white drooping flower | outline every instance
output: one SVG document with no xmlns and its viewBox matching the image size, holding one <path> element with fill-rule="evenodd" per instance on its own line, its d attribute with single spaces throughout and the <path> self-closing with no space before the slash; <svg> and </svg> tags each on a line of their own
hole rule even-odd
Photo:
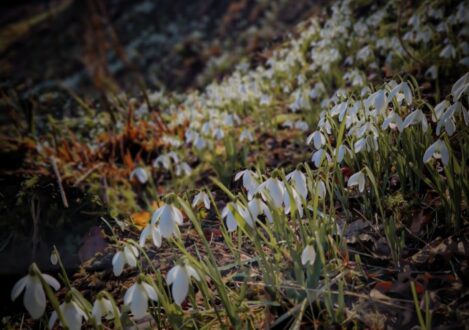
<svg viewBox="0 0 469 330">
<path fill-rule="evenodd" d="M 383 130 L 386 130 L 388 127 L 392 129 L 396 129 L 397 128 L 401 133 L 403 130 L 403 122 L 401 118 L 396 112 L 392 111 L 391 111 L 383 122 L 382 127 Z"/>
<path fill-rule="evenodd" d="M 269 178 L 264 182 L 257 187 L 256 192 L 261 193 L 264 198 L 265 199 L 264 192 L 267 191 L 273 202 L 276 208 L 281 208 L 284 200 L 285 188 L 284 183 L 276 178 Z"/>
<path fill-rule="evenodd" d="M 324 199 L 325 195 L 326 195 L 327 191 L 325 184 L 323 180 L 318 180 L 314 186 L 315 193 L 317 194 L 320 199 Z"/>
<path fill-rule="evenodd" d="M 87 320 L 88 318 L 85 312 L 79 307 L 77 303 L 72 300 L 65 302 L 59 306 L 60 309 L 66 323 L 67 325 L 61 324 L 64 328 L 66 325 L 68 329 L 73 330 L 80 330 L 82 326 L 83 319 Z M 52 329 L 54 325 L 58 318 L 57 312 L 55 310 L 51 315 L 49 322 L 49 328 Z"/>
<path fill-rule="evenodd" d="M 20 279 L 14 286 L 11 293 L 11 298 L 13 301 L 25 290 L 23 302 L 26 309 L 33 319 L 38 319 L 43 315 L 46 305 L 46 298 L 39 275 L 52 287 L 57 291 L 60 287 L 59 282 L 51 276 L 46 274 L 38 274 L 39 272 L 34 264 L 30 268 L 29 274 Z"/>
<path fill-rule="evenodd" d="M 436 131 L 436 135 L 440 135 L 442 128 L 444 128 L 447 134 L 451 137 L 456 131 L 456 125 L 455 118 L 456 114 L 459 114 L 462 110 L 464 118 L 467 124 L 466 118 L 467 114 L 462 104 L 458 101 L 447 108 L 441 115 L 438 120 Z M 438 116 L 438 113 L 435 112 L 435 115 Z"/>
<path fill-rule="evenodd" d="M 397 85 L 393 88 L 389 94 L 389 99 L 396 97 L 399 105 L 403 99 L 406 101 L 407 105 L 411 105 L 413 100 L 413 96 L 412 91 L 408 83 L 406 82 L 401 82 L 401 83 Z"/>
<path fill-rule="evenodd" d="M 255 223 L 257 219 L 257 217 L 258 213 L 256 211 L 258 210 L 255 210 L 256 214 L 251 213 L 250 209 L 245 207 L 245 206 L 239 204 L 238 203 L 236 208 L 239 214 L 251 228 L 254 228 Z"/>
<path fill-rule="evenodd" d="M 334 157 L 337 157 L 337 161 L 340 165 L 344 159 L 346 154 L 347 154 L 351 157 L 353 157 L 353 153 L 351 151 L 346 145 L 342 144 L 339 147 L 334 149 Z"/>
<path fill-rule="evenodd" d="M 294 187 L 291 187 L 291 195 L 286 191 L 285 190 L 284 199 L 284 206 L 285 204 L 284 210 L 285 214 L 289 214 L 291 210 L 292 202 L 295 204 L 296 208 L 298 211 L 300 217 L 303 217 L 303 206 L 301 197 Z"/>
<path fill-rule="evenodd" d="M 180 210 L 174 206 L 167 204 L 157 209 L 152 215 L 151 224 L 156 224 L 158 221 L 158 226 L 162 237 L 167 238 L 174 236 L 179 236 L 180 232 L 178 226 L 183 224 L 183 216 Z"/>
<path fill-rule="evenodd" d="M 443 100 L 434 107 L 434 111 L 432 115 L 432 121 L 435 122 L 439 121 L 442 117 L 443 115 L 451 104 L 448 100 Z"/>
<path fill-rule="evenodd" d="M 469 88 L 469 73 L 466 73 L 466 74 L 456 81 L 452 87 L 451 92 L 452 95 L 455 100 L 459 100 L 463 94 L 468 92 Z"/>
<path fill-rule="evenodd" d="M 194 145 L 196 149 L 201 150 L 205 148 L 206 144 L 205 140 L 199 135 L 197 134 L 194 140 L 193 145 Z"/>
<path fill-rule="evenodd" d="M 142 185 L 148 181 L 148 175 L 147 171 L 143 168 L 142 167 L 138 167 L 132 171 L 130 175 L 130 179 L 133 179 L 135 176 Z"/>
<path fill-rule="evenodd" d="M 365 135 L 354 143 L 354 149 L 355 153 L 358 153 L 364 150 L 369 151 L 378 151 L 378 135 L 370 134 L 369 135 Z"/>
<path fill-rule="evenodd" d="M 235 231 L 238 225 L 235 216 L 233 212 L 234 205 L 231 203 L 226 205 L 222 211 L 221 216 L 222 214 L 222 218 L 226 219 L 226 223 L 228 231 L 228 232 L 232 232 Z"/>
<path fill-rule="evenodd" d="M 123 248 L 118 250 L 114 256 L 112 260 L 113 270 L 115 276 L 121 276 L 123 269 L 126 264 L 133 268 L 137 266 L 137 260 L 139 253 L 137 248 L 129 243 L 125 243 Z"/>
<path fill-rule="evenodd" d="M 252 196 L 258 185 L 257 178 L 258 177 L 256 173 L 248 169 L 241 171 L 236 174 L 234 180 L 237 181 L 242 177 L 243 187 L 247 190 L 249 199 L 253 197 Z"/>
<path fill-rule="evenodd" d="M 316 252 L 313 245 L 307 245 L 303 250 L 301 256 L 301 261 L 303 265 L 307 265 L 308 264 L 313 265 L 315 261 L 316 257 Z"/>
<path fill-rule="evenodd" d="M 208 194 L 203 191 L 200 191 L 194 198 L 192 203 L 192 207 L 194 207 L 198 205 L 202 202 L 203 203 L 205 208 L 208 210 L 210 209 L 210 199 L 208 195 Z"/>
<path fill-rule="evenodd" d="M 322 148 L 323 145 L 326 144 L 326 139 L 324 135 L 319 131 L 315 131 L 307 137 L 306 143 L 309 144 L 313 141 L 313 144 L 316 149 L 318 149 Z"/>
<path fill-rule="evenodd" d="M 175 304 L 181 305 L 185 299 L 189 290 L 189 286 L 191 277 L 195 278 L 199 282 L 200 278 L 196 270 L 191 266 L 187 264 L 182 265 L 177 265 L 172 268 L 168 273 L 167 277 L 167 281 L 168 285 L 172 285 L 172 294 Z"/>
<path fill-rule="evenodd" d="M 124 304 L 131 307 L 130 309 L 136 319 L 140 319 L 146 315 L 148 307 L 148 300 L 158 301 L 158 297 L 156 291 L 152 286 L 141 279 L 138 279 L 126 292 L 124 296 Z"/>
<path fill-rule="evenodd" d="M 144 246 L 148 236 L 151 234 L 153 242 L 156 247 L 161 247 L 162 241 L 162 237 L 159 226 L 150 223 L 148 224 L 147 224 L 143 231 L 141 233 L 139 241 L 139 245 L 143 247 Z"/>
<path fill-rule="evenodd" d="M 244 128 L 239 137 L 239 141 L 242 142 L 246 140 L 251 142 L 255 139 L 254 138 L 250 130 Z"/>
<path fill-rule="evenodd" d="M 175 165 L 175 175 L 178 176 L 184 175 L 187 176 L 191 174 L 192 173 L 192 169 L 188 163 L 186 162 L 181 162 Z"/>
<path fill-rule="evenodd" d="M 92 312 L 92 316 L 94 319 L 97 325 L 100 325 L 103 317 L 107 320 L 113 319 L 117 316 L 114 313 L 114 309 L 112 304 L 110 300 L 106 298 L 98 296 L 93 305 Z M 120 317 L 120 314 L 118 310 L 117 311 L 118 314 L 117 317 Z"/>
<path fill-rule="evenodd" d="M 286 179 L 291 181 L 297 192 L 305 199 L 307 198 L 308 192 L 305 174 L 298 170 L 294 170 L 286 176 Z"/>
<path fill-rule="evenodd" d="M 250 201 L 248 203 L 248 209 L 251 215 L 255 218 L 256 220 L 259 215 L 264 214 L 269 222 L 271 223 L 273 222 L 273 218 L 269 208 L 268 207 L 260 198 L 256 197 L 255 197 Z"/>
<path fill-rule="evenodd" d="M 430 159 L 434 158 L 435 159 L 441 159 L 441 160 L 445 166 L 447 166 L 449 162 L 449 152 L 447 147 L 444 141 L 440 139 L 439 139 L 431 145 L 425 152 L 423 157 L 423 161 L 426 163 L 430 161 Z"/>
<path fill-rule="evenodd" d="M 386 109 L 388 104 L 388 100 L 386 96 L 386 94 L 384 90 L 378 90 L 378 91 L 371 95 L 370 98 L 372 98 L 374 107 L 375 107 L 376 115 L 379 115 L 383 113 Z"/>
<path fill-rule="evenodd" d="M 439 54 L 440 57 L 446 59 L 452 59 L 456 58 L 456 49 L 452 44 L 448 44 L 443 48 Z"/>
<path fill-rule="evenodd" d="M 426 132 L 428 128 L 428 123 L 426 118 L 422 110 L 418 109 L 410 113 L 405 119 L 403 123 L 403 127 L 406 128 L 412 125 L 421 124 L 422 128 L 423 131 Z"/>
<path fill-rule="evenodd" d="M 52 265 L 56 266 L 59 260 L 59 257 L 57 251 L 54 249 L 51 253 L 50 257 L 50 261 Z"/>
<path fill-rule="evenodd" d="M 325 158 L 327 161 L 331 161 L 331 158 L 329 154 L 323 149 L 319 149 L 312 155 L 312 159 L 311 159 L 315 166 L 318 168 L 320 167 L 322 162 L 323 162 Z"/>
<path fill-rule="evenodd" d="M 365 174 L 362 172 L 364 171 L 360 171 L 349 177 L 347 185 L 349 187 L 358 186 L 360 192 L 363 192 L 365 187 Z"/>
</svg>

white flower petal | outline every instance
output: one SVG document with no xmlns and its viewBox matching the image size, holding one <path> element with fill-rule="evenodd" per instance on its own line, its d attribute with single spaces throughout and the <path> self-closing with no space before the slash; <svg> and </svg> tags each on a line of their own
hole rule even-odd
<svg viewBox="0 0 469 330">
<path fill-rule="evenodd" d="M 162 244 L 162 236 L 159 227 L 155 227 L 155 225 L 152 229 L 152 239 L 155 246 L 159 248 Z"/>
<path fill-rule="evenodd" d="M 184 270 L 180 270 L 176 275 L 175 281 L 172 285 L 172 295 L 175 303 L 179 305 L 184 301 L 187 295 L 189 288 L 189 281 L 187 272 Z"/>
<path fill-rule="evenodd" d="M 21 293 L 24 289 L 29 279 L 29 275 L 25 275 L 27 276 L 22 277 L 14 286 L 11 293 L 11 300 L 14 301 Z"/>
<path fill-rule="evenodd" d="M 57 320 L 58 316 L 56 311 L 53 311 L 49 320 L 49 321 L 48 325 L 49 329 L 53 329 L 53 327 Z"/>
<path fill-rule="evenodd" d="M 302 252 L 301 259 L 303 265 L 309 264 L 313 265 L 315 261 L 316 257 L 316 252 L 313 246 L 311 245 L 307 245 Z"/>
<path fill-rule="evenodd" d="M 130 304 L 130 308 L 133 314 L 136 319 L 139 319 L 145 316 L 148 308 L 148 304 L 147 297 L 143 288 L 140 284 L 136 284 L 136 288 L 134 291 L 134 293 Z"/>
<path fill-rule="evenodd" d="M 123 301 L 125 305 L 129 305 L 131 302 L 133 298 L 134 292 L 136 288 L 136 284 L 134 284 L 128 289 L 127 290 L 124 296 L 124 300 Z"/>
<path fill-rule="evenodd" d="M 43 277 L 46 282 L 57 291 L 58 290 L 60 289 L 60 284 L 56 279 L 51 276 L 47 274 L 42 274 Z"/>
<path fill-rule="evenodd" d="M 166 280 L 169 286 L 170 285 L 176 280 L 177 275 L 181 270 L 181 266 L 177 265 L 176 265 L 169 271 L 167 275 Z"/>
<path fill-rule="evenodd" d="M 190 276 L 194 277 L 197 281 L 200 281 L 200 279 L 199 275 L 195 269 L 191 266 L 190 265 L 186 265 L 186 270 L 189 275 Z"/>
<path fill-rule="evenodd" d="M 122 252 L 120 251 L 118 251 L 114 256 L 112 262 L 114 275 L 116 276 L 120 276 L 123 270 L 124 266 L 124 256 Z"/>
<path fill-rule="evenodd" d="M 36 276 L 32 276 L 30 281 L 27 285 L 23 301 L 24 301 L 24 305 L 32 317 L 33 319 L 37 319 L 41 317 L 45 311 L 46 303 L 46 299 L 45 294 L 40 281 Z"/>
<path fill-rule="evenodd" d="M 147 294 L 148 298 L 154 301 L 158 301 L 158 297 L 156 292 L 154 288 L 150 285 L 148 283 L 142 282 L 142 285 L 145 290 Z"/>
</svg>

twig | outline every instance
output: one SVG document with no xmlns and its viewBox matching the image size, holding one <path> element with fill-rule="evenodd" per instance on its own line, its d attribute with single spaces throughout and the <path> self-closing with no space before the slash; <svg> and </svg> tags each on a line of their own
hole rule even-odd
<svg viewBox="0 0 469 330">
<path fill-rule="evenodd" d="M 101 163 L 97 164 L 87 171 L 79 178 L 77 180 L 74 184 L 73 187 L 78 187 L 91 173 L 100 167 L 104 165 L 104 163 Z"/>
<path fill-rule="evenodd" d="M 402 19 L 402 15 L 404 2 L 401 0 L 397 5 L 399 6 L 398 11 L 397 31 L 397 33 L 398 39 L 402 47 L 408 56 L 413 60 L 419 64 L 422 65 L 424 64 L 421 60 L 415 57 L 410 51 L 405 44 L 403 39 L 402 38 L 401 23 Z"/>
<path fill-rule="evenodd" d="M 32 261 L 34 261 L 36 256 L 36 252 L 38 244 L 39 223 L 40 208 L 39 201 L 37 201 L 37 207 L 35 202 L 35 198 L 34 197 L 31 201 L 31 213 L 33 224 L 32 245 Z"/>
<path fill-rule="evenodd" d="M 51 164 L 55 174 L 57 178 L 57 181 L 59 188 L 63 204 L 65 208 L 68 208 L 69 206 L 68 202 L 62 183 L 62 179 L 60 175 L 60 173 L 57 166 L 57 163 L 54 157 L 50 157 Z"/>
</svg>

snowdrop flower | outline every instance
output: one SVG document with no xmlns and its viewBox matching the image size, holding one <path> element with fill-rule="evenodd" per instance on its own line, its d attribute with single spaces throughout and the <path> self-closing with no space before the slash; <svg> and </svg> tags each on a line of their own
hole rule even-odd
<svg viewBox="0 0 469 330">
<path fill-rule="evenodd" d="M 197 148 L 195 149 L 201 150 L 205 148 L 206 144 L 205 140 L 197 134 L 197 135 L 194 140 L 194 146 Z"/>
<path fill-rule="evenodd" d="M 87 320 L 88 318 L 84 311 L 70 298 L 72 296 L 68 296 L 65 302 L 59 306 L 65 321 L 66 325 L 62 324 L 62 326 L 67 326 L 68 329 L 73 330 L 80 330 L 82 326 L 83 319 Z M 58 318 L 57 312 L 55 310 L 51 315 L 49 322 L 49 328 L 52 329 L 54 325 Z"/>
<path fill-rule="evenodd" d="M 325 184 L 323 180 L 320 180 L 316 183 L 315 188 L 315 192 L 318 196 L 320 199 L 324 199 L 325 196 L 327 192 Z"/>
<path fill-rule="evenodd" d="M 403 122 L 401 118 L 396 112 L 392 111 L 391 111 L 383 122 L 382 127 L 383 130 L 386 130 L 387 128 L 396 129 L 396 128 L 401 132 L 402 132 L 404 128 L 403 126 Z"/>
<path fill-rule="evenodd" d="M 151 224 L 159 223 L 159 229 L 162 237 L 167 238 L 179 235 L 179 230 L 178 225 L 183 225 L 183 216 L 180 210 L 173 206 L 168 204 L 166 204 L 156 210 L 152 215 Z"/>
<path fill-rule="evenodd" d="M 140 278 L 125 292 L 124 298 L 124 304 L 131 307 L 130 309 L 136 319 L 140 319 L 146 315 L 148 307 L 148 300 L 158 301 L 158 297 L 156 292 L 154 288 Z"/>
<path fill-rule="evenodd" d="M 161 166 L 167 170 L 169 170 L 171 167 L 171 158 L 167 155 L 161 155 L 154 159 L 152 165 L 154 168 L 158 168 Z"/>
<path fill-rule="evenodd" d="M 255 223 L 257 220 L 257 215 L 259 214 L 257 209 L 251 208 L 254 210 L 255 214 L 252 213 L 250 209 L 245 207 L 242 205 L 238 204 L 236 208 L 236 209 L 239 214 L 251 228 L 254 228 Z"/>
<path fill-rule="evenodd" d="M 260 99 L 260 103 L 261 107 L 263 105 L 269 105 L 271 101 L 271 100 L 270 96 L 263 94 Z"/>
<path fill-rule="evenodd" d="M 224 131 L 220 128 L 216 128 L 213 134 L 213 135 L 215 139 L 219 140 L 223 139 L 225 135 Z"/>
<path fill-rule="evenodd" d="M 348 109 L 348 103 L 347 101 L 345 102 L 339 103 L 334 106 L 330 111 L 330 115 L 333 117 L 339 115 L 339 122 L 343 122 L 342 121 Z"/>
<path fill-rule="evenodd" d="M 464 119 L 467 124 L 466 116 L 466 112 L 463 108 L 462 104 L 459 102 L 457 102 L 452 105 L 448 107 L 446 111 L 442 114 L 438 121 L 436 129 L 436 134 L 439 135 L 443 126 L 448 135 L 451 136 L 455 133 L 456 129 L 456 125 L 454 117 L 455 115 L 463 110 L 464 112 L 463 114 L 465 118 Z M 435 115 L 439 115 L 436 112 Z"/>
<path fill-rule="evenodd" d="M 452 95 L 455 100 L 459 100 L 460 98 L 463 94 L 468 92 L 469 88 L 469 73 L 466 73 L 465 75 L 456 81 L 452 87 L 451 92 Z"/>
<path fill-rule="evenodd" d="M 306 143 L 309 144 L 310 144 L 312 140 L 315 148 L 316 149 L 321 149 L 323 145 L 327 144 L 326 143 L 326 139 L 324 135 L 319 131 L 315 131 L 307 137 Z"/>
<path fill-rule="evenodd" d="M 307 245 L 303 250 L 301 256 L 301 260 L 302 264 L 306 266 L 308 264 L 313 265 L 315 261 L 316 257 L 316 252 L 313 245 Z"/>
<path fill-rule="evenodd" d="M 59 260 L 59 257 L 56 249 L 54 247 L 54 249 L 51 254 L 50 257 L 50 261 L 52 265 L 56 266 Z"/>
<path fill-rule="evenodd" d="M 252 198 L 252 194 L 256 189 L 258 185 L 258 183 L 256 179 L 258 175 L 254 172 L 250 170 L 246 169 L 246 170 L 241 171 L 236 174 L 234 180 L 237 181 L 242 177 L 242 180 L 244 188 L 248 191 L 248 199 Z"/>
<path fill-rule="evenodd" d="M 440 57 L 446 59 L 452 59 L 456 58 L 456 48 L 451 44 L 449 44 L 443 48 L 439 54 Z"/>
<path fill-rule="evenodd" d="M 257 187 L 256 192 L 258 192 L 262 193 L 266 190 L 270 196 L 271 197 L 275 207 L 278 208 L 282 207 L 283 201 L 284 201 L 285 187 L 283 183 L 284 182 L 282 182 L 276 178 L 269 178 L 264 182 Z M 263 195 L 263 196 L 265 200 L 265 196 Z"/>
<path fill-rule="evenodd" d="M 137 266 L 137 260 L 139 253 L 137 248 L 131 244 L 125 243 L 123 249 L 118 250 L 114 256 L 112 260 L 113 270 L 115 276 L 120 276 L 126 263 L 132 268 Z"/>
<path fill-rule="evenodd" d="M 426 75 L 424 76 L 433 80 L 435 80 L 438 76 L 438 67 L 436 65 L 432 65 L 434 66 L 429 67 L 426 71 L 424 75 Z"/>
<path fill-rule="evenodd" d="M 426 118 L 422 111 L 419 109 L 410 113 L 405 119 L 403 123 L 403 127 L 406 128 L 412 125 L 421 124 L 422 128 L 422 129 L 425 133 L 428 128 L 428 123 Z"/>
<path fill-rule="evenodd" d="M 46 298 L 39 275 L 52 287 L 56 290 L 60 289 L 60 284 L 56 279 L 49 275 L 40 273 L 35 264 L 31 264 L 29 271 L 29 274 L 21 278 L 14 286 L 11 293 L 11 298 L 13 302 L 25 290 L 23 301 L 26 309 L 33 319 L 38 319 L 43 315 L 46 305 Z"/>
<path fill-rule="evenodd" d="M 228 231 L 228 232 L 232 232 L 235 231 L 238 225 L 234 214 L 232 208 L 234 207 L 232 203 L 228 203 L 223 209 L 221 214 L 223 219 L 226 219 L 226 223 Z"/>
<path fill-rule="evenodd" d="M 351 151 L 346 145 L 342 144 L 337 148 L 335 148 L 334 152 L 334 156 L 337 156 L 337 159 L 338 163 L 342 163 L 342 162 L 344 158 L 347 153 L 350 155 L 348 156 L 352 156 L 352 152 Z"/>
<path fill-rule="evenodd" d="M 240 135 L 239 140 L 241 142 L 247 140 L 251 142 L 254 140 L 252 133 L 247 129 L 243 129 L 243 130 Z"/>
<path fill-rule="evenodd" d="M 203 202 L 205 208 L 208 210 L 210 209 L 210 200 L 208 194 L 203 191 L 200 191 L 194 198 L 192 203 L 192 207 L 194 207 L 198 205 L 202 202 Z"/>
<path fill-rule="evenodd" d="M 319 168 L 322 162 L 323 154 L 325 154 L 325 159 L 328 159 L 326 160 L 331 161 L 331 158 L 329 154 L 323 149 L 318 149 L 312 156 L 312 161 L 317 168 Z"/>
<path fill-rule="evenodd" d="M 143 247 L 144 246 L 148 236 L 151 234 L 153 242 L 156 247 L 161 247 L 162 241 L 162 237 L 161 232 L 158 226 L 150 223 L 146 225 L 140 236 L 139 243 L 139 245 Z"/>
<path fill-rule="evenodd" d="M 375 107 L 376 115 L 382 114 L 386 109 L 388 104 L 388 102 L 385 91 L 383 90 L 378 90 L 378 91 L 371 95 L 370 98 L 372 98 L 374 107 Z"/>
<path fill-rule="evenodd" d="M 186 297 L 189 290 L 190 277 L 196 278 L 195 279 L 200 282 L 200 277 L 196 271 L 193 267 L 187 264 L 174 266 L 168 273 L 167 277 L 167 281 L 168 285 L 172 285 L 172 295 L 175 303 L 179 305 L 184 301 Z"/>
<path fill-rule="evenodd" d="M 295 205 L 298 211 L 300 217 L 303 217 L 303 209 L 302 200 L 300 195 L 293 186 L 291 189 L 291 196 L 286 190 L 284 196 L 284 202 L 285 208 L 284 210 L 285 214 L 289 214 L 291 210 L 291 202 L 295 203 Z"/>
<path fill-rule="evenodd" d="M 443 161 L 444 166 L 447 166 L 449 162 L 449 152 L 447 147 L 444 141 L 440 139 L 439 139 L 431 145 L 425 152 L 423 157 L 423 161 L 427 163 L 429 162 L 431 158 L 437 159 L 441 159 L 442 163 Z"/>
<path fill-rule="evenodd" d="M 190 166 L 190 165 L 185 162 L 181 162 L 181 163 L 176 165 L 175 171 L 175 175 L 178 176 L 182 175 L 183 174 L 187 176 L 191 174 L 192 170 Z"/>
<path fill-rule="evenodd" d="M 364 175 L 363 171 L 359 171 L 351 176 L 348 180 L 347 186 L 350 187 L 356 186 L 358 185 L 360 193 L 361 192 L 363 192 L 365 187 L 365 173 Z"/>
<path fill-rule="evenodd" d="M 92 312 L 92 316 L 96 322 L 97 325 L 100 325 L 103 317 L 107 319 L 108 320 L 112 319 L 116 317 L 120 317 L 120 314 L 118 310 L 117 311 L 118 315 L 115 315 L 113 306 L 110 300 L 104 297 L 103 295 L 99 294 L 93 305 Z"/>
<path fill-rule="evenodd" d="M 366 135 L 354 143 L 354 149 L 355 153 L 360 153 L 362 150 L 373 151 L 371 150 L 378 151 L 378 136 L 376 135 Z"/>
<path fill-rule="evenodd" d="M 148 175 L 145 169 L 141 167 L 138 167 L 132 171 L 130 175 L 130 179 L 133 179 L 135 176 L 142 185 L 148 181 Z"/>
<path fill-rule="evenodd" d="M 273 222 L 273 218 L 269 208 L 259 197 L 255 197 L 250 201 L 248 203 L 248 209 L 250 213 L 256 220 L 259 215 L 264 214 L 269 222 L 271 223 Z"/>
<path fill-rule="evenodd" d="M 307 198 L 308 192 L 306 181 L 306 177 L 305 174 L 298 170 L 294 170 L 286 176 L 286 179 L 292 182 L 297 192 L 305 199 Z"/>
<path fill-rule="evenodd" d="M 447 100 L 443 100 L 435 106 L 434 111 L 434 112 L 432 115 L 432 120 L 433 122 L 437 122 L 442 116 L 446 109 L 451 105 L 449 101 Z"/>
<path fill-rule="evenodd" d="M 399 104 L 401 103 L 401 97 L 399 96 L 403 95 L 403 97 L 408 105 L 411 105 L 413 100 L 413 96 L 412 91 L 408 83 L 406 82 L 402 82 L 394 87 L 389 94 L 389 99 L 395 98 L 396 96 Z"/>
</svg>

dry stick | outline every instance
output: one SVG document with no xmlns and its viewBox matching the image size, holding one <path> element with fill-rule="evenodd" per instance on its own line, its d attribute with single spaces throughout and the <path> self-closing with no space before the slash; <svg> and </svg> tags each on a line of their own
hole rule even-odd
<svg viewBox="0 0 469 330">
<path fill-rule="evenodd" d="M 419 59 L 414 56 L 410 51 L 405 44 L 403 39 L 402 38 L 401 24 L 403 11 L 404 1 L 401 0 L 398 5 L 399 7 L 398 11 L 397 32 L 398 39 L 402 47 L 409 57 L 416 62 L 421 65 L 425 64 Z"/>
<path fill-rule="evenodd" d="M 31 201 L 31 213 L 33 224 L 32 246 L 32 261 L 34 261 L 36 256 L 36 252 L 38 244 L 39 222 L 40 208 L 39 203 L 39 199 L 37 202 L 37 207 L 36 205 L 34 197 Z"/>
<path fill-rule="evenodd" d="M 87 171 L 79 178 L 77 180 L 74 184 L 73 187 L 78 187 L 91 173 L 100 167 L 104 165 L 104 163 L 99 163 L 95 165 Z"/>
<path fill-rule="evenodd" d="M 62 179 L 59 172 L 56 160 L 54 157 L 50 157 L 51 164 L 55 174 L 57 178 L 57 181 L 59 188 L 63 204 L 65 208 L 68 208 L 69 207 L 68 202 L 62 183 Z"/>
</svg>

